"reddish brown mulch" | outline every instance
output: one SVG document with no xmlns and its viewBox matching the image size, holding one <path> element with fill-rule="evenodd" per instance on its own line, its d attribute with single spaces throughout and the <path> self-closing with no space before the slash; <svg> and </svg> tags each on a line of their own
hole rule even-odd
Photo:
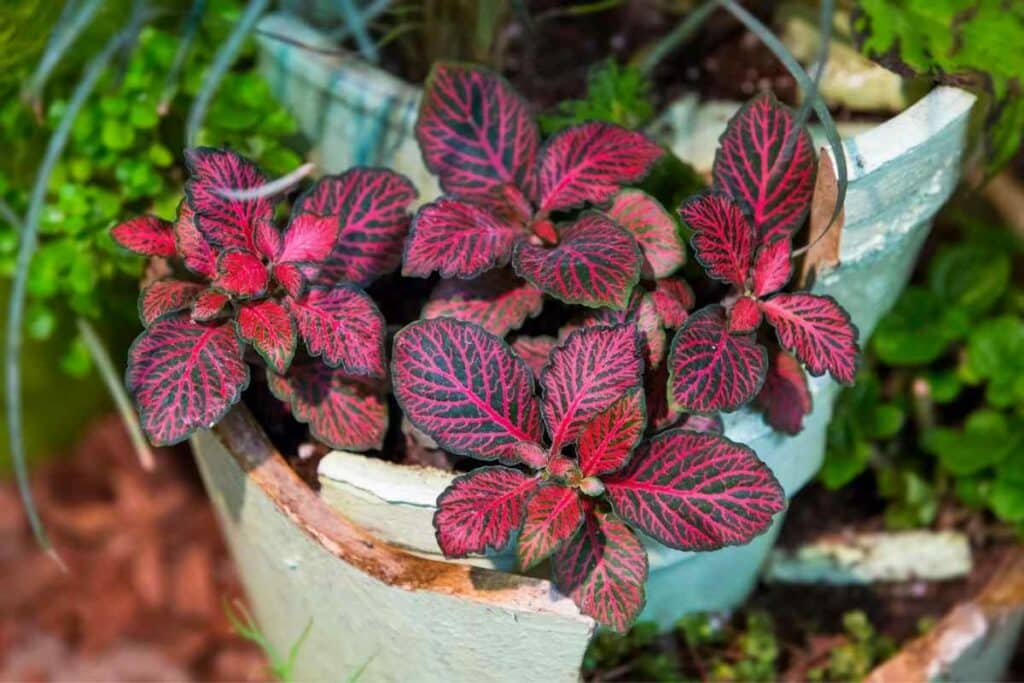
<svg viewBox="0 0 1024 683">
<path fill-rule="evenodd" d="M 71 456 L 35 471 L 32 481 L 43 519 L 59 553 L 69 570 L 66 574 L 34 544 L 13 484 L 0 484 L 0 681 L 188 681 L 254 681 L 267 679 L 265 660 L 260 650 L 233 633 L 222 604 L 238 598 L 242 591 L 187 448 L 159 450 L 155 472 L 143 472 L 118 418 L 111 415 L 94 423 Z"/>
</svg>

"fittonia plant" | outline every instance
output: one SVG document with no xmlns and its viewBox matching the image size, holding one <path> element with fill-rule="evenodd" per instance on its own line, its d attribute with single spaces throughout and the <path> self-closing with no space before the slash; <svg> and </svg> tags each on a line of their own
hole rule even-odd
<svg viewBox="0 0 1024 683">
<path fill-rule="evenodd" d="M 392 378 L 396 397 L 406 416 L 445 450 L 501 465 L 479 468 L 457 478 L 439 498 L 434 520 L 440 547 L 451 558 L 508 546 L 518 534 L 517 555 L 524 570 L 551 556 L 554 582 L 588 614 L 615 630 L 625 631 L 643 607 L 648 558 L 636 530 L 670 547 L 685 550 L 707 550 L 744 543 L 765 530 L 784 505 L 784 492 L 769 470 L 751 450 L 720 435 L 675 428 L 643 440 L 646 426 L 641 339 L 633 326 L 591 326 L 573 332 L 552 351 L 539 380 L 541 396 L 535 395 L 532 371 L 504 341 L 475 324 L 444 318 L 413 323 L 398 333 L 394 343 Z"/>
<path fill-rule="evenodd" d="M 525 102 L 498 76 L 469 66 L 440 65 L 427 84 L 417 132 L 427 166 L 437 174 L 447 195 L 421 208 L 409 228 L 413 187 L 386 169 L 358 169 L 319 181 L 295 202 L 287 228 L 277 230 L 274 201 L 254 190 L 267 182 L 254 165 L 228 151 L 189 150 L 190 177 L 175 225 L 146 216 L 115 228 L 115 239 L 134 251 L 169 260 L 174 274 L 144 288 L 139 311 L 147 328 L 131 349 L 127 379 L 151 441 L 171 444 L 220 419 L 248 386 L 251 360 L 265 365 L 271 391 L 327 445 L 356 450 L 380 448 L 386 426 L 384 320 L 361 286 L 402 264 L 409 276 L 442 275 L 420 319 L 396 333 L 390 377 L 398 403 L 413 426 L 447 452 L 497 463 L 459 476 L 439 498 L 435 525 L 440 548 L 452 558 L 515 545 L 524 571 L 550 557 L 555 583 L 600 623 L 624 631 L 642 610 L 648 563 L 640 532 L 672 548 L 699 552 L 747 542 L 767 529 L 786 501 L 778 481 L 750 449 L 723 436 L 719 413 L 757 402 L 771 425 L 795 434 L 812 403 L 804 370 L 850 384 L 857 364 L 856 331 L 844 310 L 830 297 L 783 290 L 792 276 L 792 239 L 808 215 L 817 165 L 809 137 L 788 109 L 767 95 L 754 100 L 729 123 L 713 167 L 713 189 L 684 203 L 680 213 L 692 232 L 692 248 L 711 281 L 694 290 L 677 275 L 685 254 L 676 221 L 655 199 L 628 185 L 641 179 L 662 150 L 643 135 L 605 123 L 585 123 L 557 133 L 543 145 Z M 546 295 L 576 306 L 555 336 L 502 338 L 540 311 Z M 764 320 L 778 340 L 760 332 Z M 667 331 L 677 329 L 669 350 Z"/>
<path fill-rule="evenodd" d="M 145 216 L 115 227 L 113 234 L 118 243 L 138 253 L 170 260 L 174 274 L 149 284 L 141 293 L 139 311 L 146 330 L 137 338 L 129 354 L 127 383 L 135 398 L 144 430 L 154 444 L 173 444 L 186 438 L 197 429 L 213 425 L 238 401 L 250 378 L 249 360 L 259 360 L 266 368 L 270 388 L 319 439 L 334 447 L 362 450 L 379 447 L 387 424 L 386 404 L 381 395 L 385 374 L 384 321 L 374 302 L 360 287 L 397 267 L 410 218 L 407 208 L 417 193 L 404 178 L 387 170 L 357 169 L 321 180 L 295 202 L 287 227 L 282 231 L 275 226 L 275 202 L 257 192 L 249 199 L 243 192 L 264 186 L 266 179 L 253 164 L 232 152 L 198 147 L 186 153 L 190 175 L 176 224 Z M 246 348 L 254 349 L 258 357 L 247 359 Z M 299 352 L 299 338 L 307 352 Z"/>
</svg>

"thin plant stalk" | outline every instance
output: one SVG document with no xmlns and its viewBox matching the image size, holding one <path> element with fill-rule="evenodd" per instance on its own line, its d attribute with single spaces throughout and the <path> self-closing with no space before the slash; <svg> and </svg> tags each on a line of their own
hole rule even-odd
<svg viewBox="0 0 1024 683">
<path fill-rule="evenodd" d="M 63 568 L 63 564 L 53 547 L 39 518 L 30 489 L 26 461 L 22 419 L 23 415 L 21 371 L 22 332 L 24 317 L 29 267 L 37 246 L 39 221 L 44 204 L 50 176 L 66 145 L 74 122 L 107 66 L 129 36 L 129 32 L 121 32 L 102 49 L 87 65 L 70 99 L 64 115 L 50 139 L 35 179 L 26 216 L 21 232 L 15 272 L 8 310 L 6 336 L 6 416 L 9 432 L 11 457 L 18 486 L 34 536 L 41 547 Z"/>
<path fill-rule="evenodd" d="M 391 4 L 393 0 L 377 0 L 362 11 L 361 17 L 364 24 L 368 24 L 378 18 Z M 347 20 L 344 24 L 334 30 L 330 35 L 332 39 L 338 42 L 344 41 L 352 34 L 352 30 Z"/>
<path fill-rule="evenodd" d="M 23 220 L 22 220 L 8 203 L 2 199 L 0 199 L 0 219 L 8 223 L 17 233 L 21 232 Z"/>
<path fill-rule="evenodd" d="M 345 22 L 350 28 L 360 53 L 364 59 L 372 63 L 377 63 L 379 56 L 377 48 L 369 34 L 366 20 L 356 7 L 352 0 L 337 0 L 340 9 Z"/>
<path fill-rule="evenodd" d="M 115 87 L 120 88 L 127 72 L 132 51 L 138 39 L 144 24 L 148 20 L 155 14 L 149 10 L 148 0 L 133 0 L 129 21 L 125 29 L 129 34 L 121 54 L 114 81 Z"/>
<path fill-rule="evenodd" d="M 204 85 L 198 94 L 189 113 L 186 128 L 186 142 L 189 147 L 194 146 L 199 130 L 203 123 L 211 101 L 226 73 L 233 63 L 245 39 L 266 10 L 270 0 L 250 0 L 243 15 L 224 44 L 218 51 L 204 79 Z"/>
<path fill-rule="evenodd" d="M 782 43 L 764 24 L 733 0 L 716 0 L 720 6 L 728 11 L 769 48 L 785 67 L 805 92 L 816 94 L 816 89 L 811 78 L 799 63 Z M 820 97 L 815 96 L 809 100 L 823 127 L 834 157 L 836 166 L 838 191 L 836 202 L 829 225 L 820 235 L 825 235 L 838 218 L 844 203 L 848 180 L 848 174 L 845 154 L 839 134 L 828 108 Z M 794 257 L 804 254 L 812 245 L 808 245 L 793 252 Z"/>
<path fill-rule="evenodd" d="M 207 0 L 195 0 L 183 24 L 179 45 L 165 80 L 157 106 L 158 115 L 163 116 L 169 111 L 170 103 L 177 92 L 180 75 L 195 38 L 197 34 L 201 19 L 205 11 Z"/>
<path fill-rule="evenodd" d="M 813 102 L 820 97 L 820 82 L 826 66 L 831 42 L 833 26 L 834 0 L 822 0 L 819 15 L 819 33 L 820 39 L 817 53 L 815 59 L 816 69 L 813 81 L 813 91 L 805 93 L 805 97 L 797 113 L 796 120 L 796 126 L 801 127 L 805 124 L 809 116 Z"/>
<path fill-rule="evenodd" d="M 103 381 L 117 409 L 135 450 L 141 467 L 148 472 L 155 469 L 155 457 L 142 431 L 136 411 L 122 383 L 122 377 L 115 369 L 107 349 L 92 325 L 84 317 L 77 317 L 77 324 L 82 340 L 88 350 Z"/>
<path fill-rule="evenodd" d="M 53 33 L 37 68 L 29 79 L 23 93 L 23 97 L 38 109 L 42 89 L 57 64 L 76 39 L 91 22 L 98 9 L 102 4 L 102 0 L 87 0 L 69 17 L 70 5 L 77 4 L 73 0 L 69 0 Z"/>
<path fill-rule="evenodd" d="M 659 40 L 640 60 L 638 66 L 642 73 L 648 76 L 665 57 L 690 39 L 697 30 L 717 7 L 715 0 L 708 0 L 691 11 L 674 29 Z"/>
</svg>

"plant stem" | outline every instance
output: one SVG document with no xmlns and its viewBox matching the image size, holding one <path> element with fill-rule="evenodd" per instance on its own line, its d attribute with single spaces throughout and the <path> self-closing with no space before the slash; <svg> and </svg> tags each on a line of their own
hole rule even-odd
<svg viewBox="0 0 1024 683">
<path fill-rule="evenodd" d="M 369 34 L 364 17 L 355 6 L 351 0 L 337 0 L 346 25 L 350 28 L 360 53 L 364 59 L 372 63 L 377 63 L 379 57 L 377 49 Z"/>
<path fill-rule="evenodd" d="M 243 15 L 224 44 L 218 51 L 204 79 L 204 86 L 198 94 L 189 113 L 186 128 L 186 143 L 189 148 L 195 145 L 196 137 L 203 123 L 211 101 L 226 73 L 233 63 L 245 39 L 267 8 L 270 0 L 250 0 Z"/>
<path fill-rule="evenodd" d="M 157 112 L 161 117 L 168 112 L 170 104 L 177 91 L 180 74 L 199 28 L 200 21 L 205 11 L 207 0 L 195 0 L 183 24 L 180 41 L 171 66 L 167 74 L 157 106 Z"/>
<path fill-rule="evenodd" d="M 81 336 L 95 363 L 101 378 L 105 384 L 111 397 L 114 401 L 138 457 L 141 467 L 148 472 L 155 468 L 155 460 L 151 449 L 141 429 L 137 414 L 123 385 L 121 376 L 116 372 L 109 354 L 101 339 L 91 324 L 84 317 L 78 317 L 76 322 Z"/>
<path fill-rule="evenodd" d="M 11 457 L 18 486 L 34 536 L 41 547 L 63 567 L 63 564 L 53 548 L 39 518 L 30 489 L 26 463 L 22 420 L 21 371 L 22 330 L 24 318 L 29 267 L 38 242 L 38 226 L 51 174 L 68 140 L 74 121 L 108 64 L 130 35 L 124 30 L 112 40 L 90 61 L 72 95 L 64 115 L 49 141 L 41 164 L 37 172 L 21 236 L 7 318 L 5 363 L 6 367 L 6 416 L 9 432 Z"/>
<path fill-rule="evenodd" d="M 805 92 L 818 94 L 814 83 L 808 74 L 780 40 L 759 20 L 733 0 L 716 0 L 720 6 L 728 11 L 769 48 L 782 63 Z M 829 226 L 837 219 L 844 204 L 848 181 L 848 176 L 845 153 L 840 136 L 828 108 L 820 97 L 815 96 L 809 100 L 823 127 L 834 157 L 838 180 L 838 190 L 836 204 Z M 812 245 L 808 245 L 793 252 L 792 257 L 796 258 L 806 252 Z M 821 234 L 828 232 L 828 228 Z"/>
<path fill-rule="evenodd" d="M 645 56 L 639 62 L 638 67 L 645 75 L 649 75 L 654 69 L 665 57 L 687 41 L 696 31 L 717 7 L 715 0 L 708 0 L 690 12 L 670 33 L 663 36 Z"/>
<path fill-rule="evenodd" d="M 8 223 L 19 235 L 22 230 L 23 221 L 6 201 L 0 199 L 0 219 Z"/>
<path fill-rule="evenodd" d="M 23 97 L 38 110 L 41 92 L 51 73 L 73 42 L 88 25 L 101 5 L 101 0 L 87 0 L 71 17 L 72 6 L 76 4 L 75 0 L 68 0 L 57 24 L 47 44 L 44 54 L 23 91 Z"/>
</svg>

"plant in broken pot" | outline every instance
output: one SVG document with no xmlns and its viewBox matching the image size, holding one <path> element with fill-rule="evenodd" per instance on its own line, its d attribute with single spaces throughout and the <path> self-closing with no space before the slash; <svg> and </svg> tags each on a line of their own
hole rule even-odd
<svg viewBox="0 0 1024 683">
<path fill-rule="evenodd" d="M 175 224 L 144 216 L 115 228 L 114 237 L 130 249 L 165 260 L 171 274 L 144 287 L 139 308 L 146 329 L 131 349 L 127 379 L 148 434 L 155 443 L 175 443 L 221 419 L 249 385 L 250 365 L 265 366 L 269 387 L 316 439 L 336 448 L 363 451 L 382 448 L 387 422 L 383 316 L 361 287 L 402 264 L 405 276 L 443 276 L 416 319 L 395 335 L 390 371 L 395 397 L 416 436 L 449 453 L 496 464 L 466 469 L 439 498 L 435 522 L 438 544 L 449 558 L 480 554 L 515 543 L 522 570 L 551 557 L 555 583 L 600 624 L 624 631 L 643 608 L 647 559 L 640 533 L 674 549 L 701 551 L 742 544 L 765 531 L 786 503 L 781 485 L 751 449 L 724 437 L 718 414 L 756 402 L 771 425 L 795 434 L 811 404 L 804 371 L 852 382 L 857 359 L 856 332 L 842 308 L 828 297 L 784 290 L 792 276 L 792 241 L 809 212 L 816 165 L 809 137 L 792 112 L 768 96 L 753 100 L 729 125 L 716 161 L 712 188 L 681 206 L 698 262 L 709 276 L 688 282 L 679 274 L 686 254 L 677 222 L 655 198 L 636 188 L 663 151 L 643 135 L 605 122 L 573 125 L 543 142 L 526 102 L 495 74 L 469 66 L 436 65 L 425 92 L 417 132 L 427 166 L 439 177 L 445 196 L 421 207 L 409 227 L 408 207 L 416 193 L 403 178 L 386 170 L 358 169 L 320 180 L 294 201 L 284 231 L 275 227 L 276 206 L 257 167 L 231 152 L 200 148 L 187 152 L 190 179 Z"/>
</svg>

